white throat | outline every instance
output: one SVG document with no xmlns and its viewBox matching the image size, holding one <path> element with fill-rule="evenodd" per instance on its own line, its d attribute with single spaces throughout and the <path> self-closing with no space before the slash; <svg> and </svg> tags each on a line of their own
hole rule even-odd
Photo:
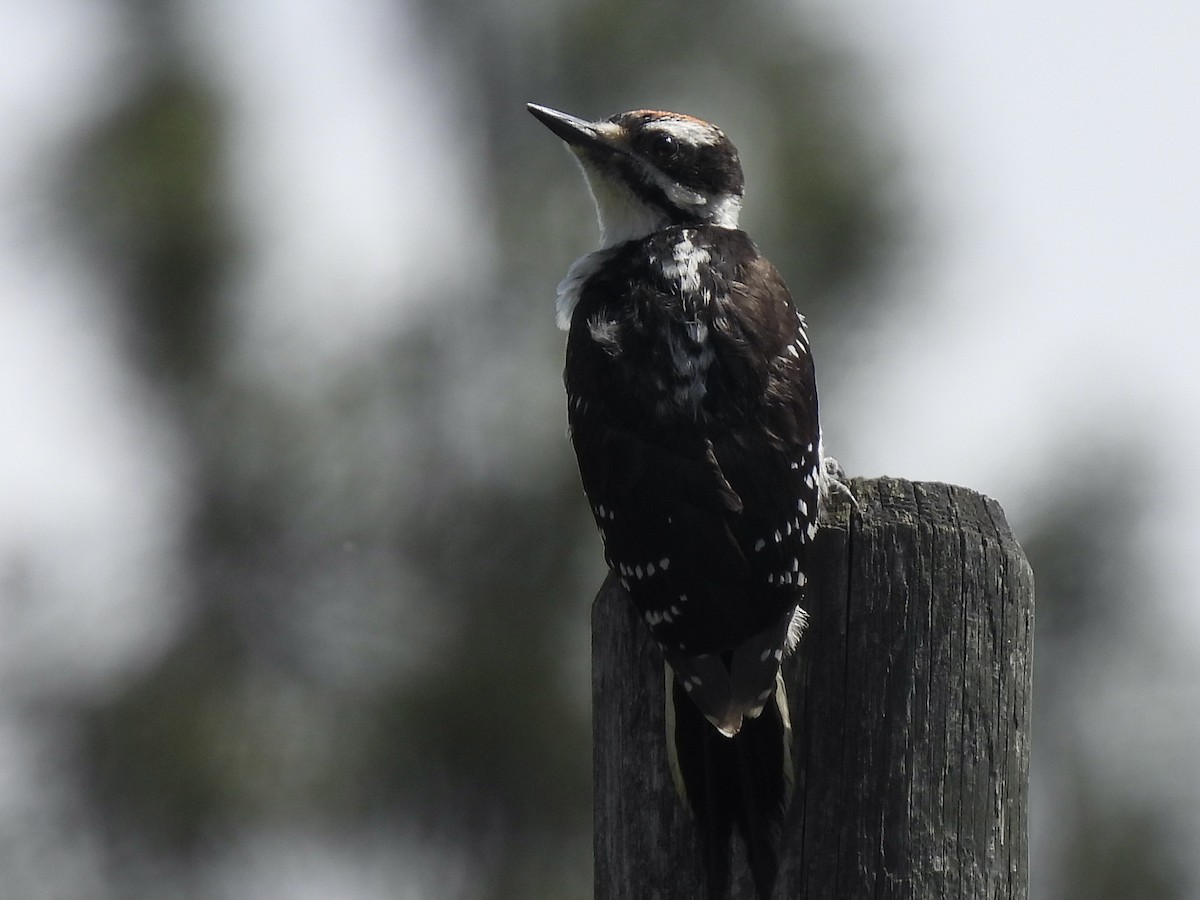
<svg viewBox="0 0 1200 900">
<path fill-rule="evenodd" d="M 601 233 L 600 249 L 606 249 L 628 241 L 645 237 L 671 225 L 673 220 L 662 210 L 649 204 L 623 184 L 614 182 L 602 172 L 594 171 L 581 158 L 579 162 L 595 204 Z M 670 200 L 680 208 L 692 210 L 701 221 L 715 226 L 733 229 L 737 228 L 741 204 L 741 197 L 724 194 L 709 197 L 681 185 L 654 172 L 656 182 Z"/>
<path fill-rule="evenodd" d="M 662 211 L 645 203 L 635 194 L 623 185 L 615 185 L 601 174 L 591 172 L 586 165 L 581 165 L 587 183 L 594 202 L 601 234 L 600 243 L 602 250 L 632 240 L 641 238 L 667 227 L 671 224 L 670 218 Z"/>
<path fill-rule="evenodd" d="M 584 284 L 612 254 L 614 248 L 628 241 L 640 239 L 669 227 L 673 221 L 664 211 L 645 202 L 629 188 L 606 177 L 603 172 L 593 171 L 583 158 L 577 157 L 595 203 L 601 233 L 600 248 L 575 260 L 558 287 L 556 306 L 556 325 L 563 330 L 568 330 Z M 697 218 L 706 224 L 736 230 L 741 206 L 741 196 L 722 194 L 708 197 L 655 173 L 657 184 L 672 202 L 681 208 L 693 210 Z"/>
</svg>

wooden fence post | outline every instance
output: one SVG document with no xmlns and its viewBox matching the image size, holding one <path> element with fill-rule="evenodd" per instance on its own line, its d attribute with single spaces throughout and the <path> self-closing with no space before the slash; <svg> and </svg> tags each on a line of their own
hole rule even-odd
<svg viewBox="0 0 1200 900">
<path fill-rule="evenodd" d="M 819 559 L 807 604 L 811 624 L 787 669 L 794 733 L 797 783 L 784 836 L 778 900 L 856 900 L 860 898 L 943 898 L 1027 900 L 1027 811 L 1033 624 L 1033 574 L 997 503 L 965 488 L 884 478 L 852 481 L 860 509 L 838 508 L 818 536 Z M 664 678 L 661 658 L 616 580 L 607 579 L 593 606 L 594 839 L 596 900 L 695 900 L 705 895 L 689 816 L 674 793 L 664 750 Z M 735 898 L 754 897 L 743 862 L 735 855 Z"/>
</svg>

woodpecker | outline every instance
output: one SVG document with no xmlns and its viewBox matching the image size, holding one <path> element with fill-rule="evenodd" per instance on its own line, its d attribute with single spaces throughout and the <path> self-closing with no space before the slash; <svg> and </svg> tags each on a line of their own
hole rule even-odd
<svg viewBox="0 0 1200 900">
<path fill-rule="evenodd" d="M 570 437 L 607 560 L 662 651 L 667 667 L 668 739 L 675 779 L 697 825 L 710 899 L 729 895 L 731 835 L 740 834 L 759 898 L 770 898 L 778 872 L 778 844 L 791 788 L 791 729 L 780 661 L 798 642 L 806 620 L 802 605 L 825 479 L 815 380 L 805 323 L 778 272 L 737 225 L 745 186 L 737 149 L 718 127 L 689 115 L 639 109 L 594 122 L 531 103 L 528 110 L 566 144 L 580 164 L 598 213 L 602 245 L 572 263 L 557 292 L 557 324 L 568 332 L 565 373 Z"/>
</svg>

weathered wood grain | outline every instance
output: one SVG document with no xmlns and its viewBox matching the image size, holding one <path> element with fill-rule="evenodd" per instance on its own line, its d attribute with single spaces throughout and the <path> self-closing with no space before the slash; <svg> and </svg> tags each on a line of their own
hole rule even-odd
<svg viewBox="0 0 1200 900">
<path fill-rule="evenodd" d="M 838 509 L 818 535 L 818 562 L 807 604 L 811 624 L 787 670 L 794 728 L 797 786 L 788 817 L 778 898 L 847 898 L 999 898 L 1023 900 L 1027 897 L 1027 807 L 1033 618 L 1032 573 L 996 502 L 964 488 L 884 478 L 852 482 L 860 510 Z M 593 697 L 595 829 L 595 897 L 599 900 L 692 900 L 703 896 L 701 870 L 687 813 L 675 795 L 664 750 L 664 676 L 661 658 L 616 580 L 610 578 L 601 589 L 593 608 Z M 734 898 L 754 896 L 743 866 L 736 858 Z"/>
</svg>

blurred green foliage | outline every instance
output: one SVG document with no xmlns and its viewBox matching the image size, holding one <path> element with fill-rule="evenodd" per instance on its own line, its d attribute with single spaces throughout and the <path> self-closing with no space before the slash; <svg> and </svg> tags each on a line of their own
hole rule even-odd
<svg viewBox="0 0 1200 900">
<path fill-rule="evenodd" d="M 134 353 L 153 377 L 179 381 L 204 375 L 196 370 L 213 363 L 219 303 L 217 287 L 237 247 L 224 207 L 226 185 L 221 176 L 222 112 L 218 98 L 184 71 L 165 68 L 151 71 L 130 98 L 79 147 L 70 176 L 71 202 L 85 239 L 101 264 L 123 283 Z"/>
</svg>

